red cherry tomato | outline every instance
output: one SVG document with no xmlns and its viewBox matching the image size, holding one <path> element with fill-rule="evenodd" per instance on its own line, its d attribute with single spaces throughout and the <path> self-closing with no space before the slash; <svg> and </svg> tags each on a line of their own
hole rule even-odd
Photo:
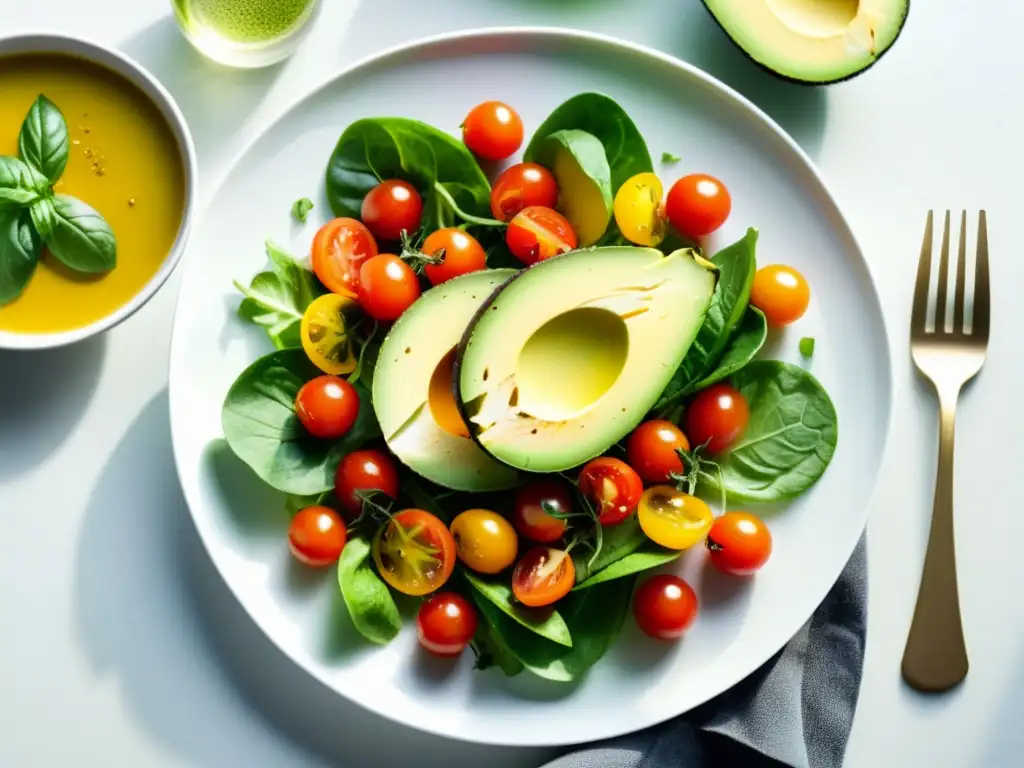
<svg viewBox="0 0 1024 768">
<path fill-rule="evenodd" d="M 300 510 L 293 518 L 289 528 L 289 544 L 292 554 L 301 562 L 312 567 L 325 567 L 338 560 L 347 540 L 347 534 L 345 524 L 334 510 L 323 506 L 311 506 Z"/>
<path fill-rule="evenodd" d="M 464 143 L 475 155 L 490 160 L 501 160 L 515 153 L 523 142 L 524 130 L 521 118 L 510 106 L 498 101 L 488 101 L 475 106 L 466 117 L 462 126 Z"/>
<path fill-rule="evenodd" d="M 728 449 L 741 436 L 747 425 L 749 418 L 749 408 L 745 397 L 737 390 L 728 384 L 720 383 L 701 391 L 688 406 L 685 413 L 686 433 L 697 447 L 706 444 L 706 450 L 712 453 L 719 453 Z"/>
<path fill-rule="evenodd" d="M 770 532 L 764 522 L 755 516 L 745 512 L 734 511 L 725 513 L 714 522 L 707 536 L 706 543 L 712 565 L 724 573 L 740 576 L 750 575 L 761 569 L 769 558 L 772 550 L 772 540 Z"/>
<path fill-rule="evenodd" d="M 302 386 L 296 396 L 295 405 L 296 414 L 305 429 L 313 436 L 326 439 L 338 439 L 348 432 L 356 421 L 360 406 L 358 393 L 348 381 L 336 376 L 324 375 L 316 377 Z"/>
<path fill-rule="evenodd" d="M 638 625 L 646 634 L 654 638 L 664 640 L 675 640 L 682 636 L 695 620 L 698 610 L 698 600 L 692 588 L 682 579 L 676 576 L 667 574 L 659 574 L 648 579 L 637 588 L 633 600 L 633 612 Z"/>
<path fill-rule="evenodd" d="M 490 200 L 492 215 L 500 221 L 508 221 L 525 208 L 533 206 L 539 206 L 553 209 L 557 205 L 559 191 L 557 183 L 551 171 L 536 163 L 523 162 L 509 167 L 499 175 L 493 186 Z"/>
<path fill-rule="evenodd" d="M 335 219 L 322 226 L 314 238 L 311 254 L 311 265 L 318 279 L 330 292 L 354 298 L 359 294 L 359 269 L 365 261 L 378 253 L 377 243 L 367 227 L 356 219 L 342 217 Z"/>
<path fill-rule="evenodd" d="M 359 297 L 359 304 L 367 314 L 379 321 L 389 322 L 397 319 L 420 296 L 421 290 L 419 281 L 415 273 L 408 264 L 393 254 L 380 254 L 363 263 L 359 275 L 361 290 Z"/>
<path fill-rule="evenodd" d="M 472 236 L 458 228 L 444 228 L 431 233 L 423 243 L 422 252 L 428 256 L 442 258 L 441 264 L 426 264 L 424 272 L 432 285 L 437 285 L 455 277 L 484 269 L 486 265 L 486 253 L 478 241 Z"/>
<path fill-rule="evenodd" d="M 575 567 L 571 556 L 563 550 L 539 546 L 528 551 L 515 566 L 512 576 L 512 591 L 517 600 L 526 606 L 537 607 L 551 604 L 565 596 L 575 584 Z"/>
<path fill-rule="evenodd" d="M 665 204 L 665 212 L 672 226 L 682 234 L 695 238 L 702 237 L 711 233 L 720 227 L 727 219 L 731 210 L 731 198 L 724 184 L 715 178 L 704 174 L 692 174 L 684 177 L 675 182 L 669 191 Z"/>
<path fill-rule="evenodd" d="M 460 655 L 472 639 L 477 629 L 478 619 L 476 610 L 467 600 L 457 593 L 443 592 L 433 595 L 423 602 L 417 616 L 417 631 L 421 646 L 434 655 L 445 657 L 451 657 Z"/>
<path fill-rule="evenodd" d="M 506 243 L 513 255 L 525 264 L 529 265 L 575 249 L 578 243 L 576 233 L 566 218 L 553 209 L 539 206 L 531 206 L 520 211 L 510 222 L 506 232 Z"/>
<path fill-rule="evenodd" d="M 377 490 L 395 500 L 399 494 L 399 476 L 394 463 L 387 455 L 375 450 L 357 450 L 343 457 L 336 472 L 335 485 L 335 495 L 338 501 L 350 516 L 357 516 L 362 511 L 362 501 L 357 495 L 357 491 L 367 492 Z"/>
<path fill-rule="evenodd" d="M 780 327 L 788 325 L 799 319 L 807 310 L 810 299 L 810 288 L 802 274 L 794 268 L 782 265 L 769 265 L 757 270 L 751 287 L 750 302 L 764 313 L 769 326 Z"/>
<path fill-rule="evenodd" d="M 394 179 L 383 181 L 375 187 L 364 197 L 361 207 L 361 220 L 378 240 L 399 241 L 403 230 L 410 235 L 420 228 L 423 206 L 422 198 L 415 187 L 405 181 Z"/>
<path fill-rule="evenodd" d="M 518 491 L 514 502 L 513 524 L 517 532 L 524 537 L 540 543 L 551 543 L 559 539 L 565 532 L 567 525 L 565 520 L 554 517 L 545 510 L 544 506 L 549 506 L 559 513 L 568 514 L 573 510 L 572 496 L 564 484 L 551 481 L 538 481 L 525 486 Z"/>
<path fill-rule="evenodd" d="M 677 450 L 690 451 L 690 445 L 684 433 L 674 424 L 666 420 L 652 420 L 643 423 L 634 430 L 627 441 L 627 462 L 639 475 L 645 484 L 652 485 L 670 483 L 672 474 L 682 474 L 684 470 L 683 464 Z"/>
<path fill-rule="evenodd" d="M 643 492 L 643 484 L 640 477 L 634 469 L 621 460 L 609 457 L 602 457 L 588 462 L 581 471 L 578 481 L 579 492 L 595 506 L 599 516 L 599 522 L 603 525 L 614 525 L 622 522 L 634 512 Z"/>
</svg>

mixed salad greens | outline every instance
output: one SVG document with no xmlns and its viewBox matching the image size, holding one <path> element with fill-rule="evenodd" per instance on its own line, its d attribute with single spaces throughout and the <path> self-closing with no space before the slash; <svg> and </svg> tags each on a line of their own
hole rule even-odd
<svg viewBox="0 0 1024 768">
<path fill-rule="evenodd" d="M 750 577 L 769 561 L 772 537 L 763 520 L 727 505 L 792 500 L 824 474 L 837 444 L 837 417 L 829 395 L 804 367 L 757 357 L 770 331 L 798 321 L 811 301 L 807 281 L 790 266 L 756 264 L 757 230 L 706 259 L 698 243 L 728 218 L 732 202 L 723 182 L 702 173 L 683 174 L 665 193 L 642 136 L 625 111 L 606 95 L 581 92 L 554 110 L 525 146 L 524 160 L 505 167 L 492 184 L 482 166 L 514 156 L 524 142 L 523 122 L 509 105 L 490 101 L 472 108 L 462 125 L 462 141 L 419 121 L 399 117 L 363 118 L 344 130 L 326 167 L 327 199 L 334 215 L 314 236 L 308 266 L 268 241 L 269 267 L 243 286 L 239 316 L 264 328 L 274 349 L 241 373 L 223 402 L 223 430 L 229 446 L 268 485 L 287 494 L 289 548 L 310 568 L 336 565 L 340 595 L 357 630 L 372 643 L 388 643 L 402 628 L 395 593 L 423 597 L 417 621 L 420 643 L 431 653 L 455 657 L 471 646 L 481 667 L 569 682 L 583 675 L 612 645 L 631 610 L 643 632 L 666 641 L 682 636 L 699 612 L 697 596 L 685 581 L 669 573 L 637 579 L 700 545 L 713 566 L 739 578 Z M 313 203 L 303 197 L 291 210 L 302 221 Z M 810 358 L 814 340 L 803 340 L 800 352 Z M 700 494 L 721 503 L 717 516 Z M 685 162 L 664 152 L 664 165 Z"/>
</svg>

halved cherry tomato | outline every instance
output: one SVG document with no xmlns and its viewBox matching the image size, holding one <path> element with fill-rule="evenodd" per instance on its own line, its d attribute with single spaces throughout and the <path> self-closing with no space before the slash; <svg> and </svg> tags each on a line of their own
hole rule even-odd
<svg viewBox="0 0 1024 768">
<path fill-rule="evenodd" d="M 663 187 L 659 178 L 654 173 L 644 172 L 633 176 L 625 181 L 619 189 L 614 198 L 613 211 L 616 223 L 624 237 L 635 244 L 653 247 L 659 245 L 667 234 L 667 226 L 662 205 Z"/>
<path fill-rule="evenodd" d="M 296 415 L 306 430 L 313 436 L 326 439 L 338 439 L 349 431 L 355 422 L 359 412 L 360 404 L 358 393 L 349 382 L 336 376 L 324 375 L 315 378 L 305 383 L 298 391 L 295 402 Z"/>
<path fill-rule="evenodd" d="M 614 525 L 622 522 L 632 514 L 643 493 L 643 484 L 641 478 L 634 469 L 619 459 L 608 457 L 602 457 L 588 462 L 581 471 L 578 480 L 579 492 L 595 506 L 599 516 L 599 522 L 603 525 Z"/>
<path fill-rule="evenodd" d="M 494 183 L 490 200 L 492 215 L 500 221 L 508 221 L 525 208 L 535 206 L 553 208 L 557 205 L 559 189 L 554 176 L 547 168 L 535 163 L 525 162 L 512 165 L 500 174 Z"/>
<path fill-rule="evenodd" d="M 704 174 L 693 174 L 684 177 L 675 182 L 669 191 L 665 204 L 665 211 L 670 223 L 682 234 L 694 238 L 706 236 L 719 228 L 727 219 L 731 210 L 731 198 L 724 184 L 714 177 Z"/>
<path fill-rule="evenodd" d="M 431 593 L 442 587 L 451 575 L 455 564 L 455 543 L 449 530 L 441 520 L 429 512 L 417 509 L 407 509 L 399 512 L 380 527 L 373 541 L 372 554 L 381 577 L 391 586 L 402 593 L 415 596 Z"/>
<path fill-rule="evenodd" d="M 461 595 L 451 592 L 441 592 L 433 595 L 424 601 L 419 610 L 417 617 L 417 631 L 420 645 L 434 655 L 445 657 L 459 656 L 472 639 L 479 624 L 476 609 Z"/>
<path fill-rule="evenodd" d="M 355 298 L 359 292 L 359 272 L 362 262 L 378 254 L 377 243 L 367 227 L 356 219 L 342 217 L 333 220 L 322 226 L 315 236 L 312 247 L 311 262 L 313 270 L 320 282 L 331 292 Z"/>
<path fill-rule="evenodd" d="M 360 313 L 359 304 L 347 295 L 329 293 L 319 297 L 307 307 L 300 323 L 300 339 L 304 350 L 312 363 L 326 373 L 336 375 L 349 373 L 355 370 L 358 362 L 349 330 L 358 322 Z"/>
<path fill-rule="evenodd" d="M 432 233 L 425 239 L 421 251 L 428 256 L 442 259 L 440 264 L 427 264 L 423 270 L 432 285 L 437 285 L 457 276 L 484 269 L 486 265 L 486 253 L 478 241 L 471 235 L 457 228 L 443 228 Z"/>
<path fill-rule="evenodd" d="M 289 544 L 291 552 L 300 562 L 313 567 L 325 567 L 338 560 L 347 540 L 347 531 L 344 523 L 335 511 L 325 506 L 311 506 L 301 510 L 293 517 L 289 529 Z"/>
<path fill-rule="evenodd" d="M 363 503 L 357 494 L 358 491 L 366 492 L 377 490 L 395 500 L 399 494 L 399 476 L 394 463 L 387 455 L 375 450 L 366 449 L 352 452 L 344 456 L 339 464 L 335 478 L 335 495 L 338 501 L 350 516 L 356 516 L 362 511 Z"/>
<path fill-rule="evenodd" d="M 514 109 L 499 101 L 489 101 L 477 105 L 469 112 L 462 125 L 464 143 L 475 155 L 490 160 L 501 160 L 515 153 L 522 143 L 524 136 L 524 127 L 521 119 Z"/>
<path fill-rule="evenodd" d="M 692 588 L 682 579 L 676 576 L 667 574 L 659 574 L 648 579 L 637 588 L 633 600 L 633 612 L 638 625 L 646 634 L 654 638 L 664 640 L 675 640 L 682 636 L 695 620 L 698 610 L 698 600 Z"/>
<path fill-rule="evenodd" d="M 728 384 L 719 383 L 700 391 L 685 411 L 686 433 L 696 447 L 706 444 L 706 450 L 712 453 L 719 453 L 729 448 L 740 436 L 746 428 L 749 418 L 749 408 L 745 397 L 737 390 Z"/>
<path fill-rule="evenodd" d="M 709 506 L 699 498 L 687 494 L 670 485 L 656 485 L 645 490 L 637 507 L 638 521 L 642 530 L 652 541 L 667 548 L 679 550 L 687 549 L 702 540 L 713 524 L 713 513 Z"/>
<path fill-rule="evenodd" d="M 408 264 L 393 254 L 380 254 L 364 262 L 360 270 L 359 277 L 361 288 L 359 302 L 364 311 L 376 320 L 387 322 L 395 320 L 420 296 L 421 290 L 419 281 L 415 273 Z"/>
<path fill-rule="evenodd" d="M 639 425 L 630 436 L 627 443 L 627 462 L 639 475 L 646 484 L 669 483 L 673 474 L 680 475 L 685 471 L 678 450 L 689 451 L 690 445 L 684 433 L 672 422 L 665 420 L 650 420 Z"/>
<path fill-rule="evenodd" d="M 532 607 L 544 606 L 555 602 L 566 595 L 575 584 L 575 568 L 572 558 L 566 551 L 542 546 L 538 546 L 528 551 L 517 563 L 512 575 L 512 586 L 513 594 L 520 603 Z"/>
<path fill-rule="evenodd" d="M 778 327 L 789 325 L 803 316 L 808 307 L 810 299 L 810 289 L 806 280 L 800 272 L 791 267 L 783 265 L 768 265 L 757 270 L 752 285 L 749 302 L 764 313 L 769 326 Z"/>
<path fill-rule="evenodd" d="M 770 532 L 764 522 L 755 516 L 745 512 L 733 511 L 724 514 L 716 520 L 709 531 L 706 543 L 711 564 L 724 573 L 740 576 L 750 575 L 761 569 L 769 558 L 772 550 L 772 540 Z"/>
<path fill-rule="evenodd" d="M 567 525 L 565 520 L 554 517 L 545 510 L 545 506 L 550 506 L 556 513 L 567 514 L 573 510 L 572 496 L 564 484 L 543 479 L 520 488 L 515 498 L 513 520 L 515 529 L 522 536 L 540 543 L 551 543 L 559 539 L 565 532 Z"/>
<path fill-rule="evenodd" d="M 403 231 L 411 235 L 420 228 L 423 206 L 422 198 L 416 188 L 407 182 L 397 179 L 383 181 L 367 193 L 362 202 L 360 219 L 378 240 L 395 241 L 400 239 Z"/>
<path fill-rule="evenodd" d="M 566 218 L 553 209 L 539 206 L 531 206 L 520 211 L 510 222 L 506 232 L 506 243 L 512 254 L 525 264 L 529 265 L 575 249 L 578 243 L 576 233 Z"/>
<path fill-rule="evenodd" d="M 510 523 L 502 516 L 492 511 L 484 509 L 469 509 L 457 515 L 449 528 L 455 541 L 457 557 L 468 567 L 477 572 L 487 574 L 496 574 L 513 564 L 518 550 L 518 543 L 515 531 Z"/>
</svg>

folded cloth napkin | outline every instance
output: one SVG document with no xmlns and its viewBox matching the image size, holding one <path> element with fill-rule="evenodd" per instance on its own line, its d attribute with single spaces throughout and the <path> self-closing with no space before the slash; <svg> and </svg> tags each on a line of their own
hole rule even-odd
<svg viewBox="0 0 1024 768">
<path fill-rule="evenodd" d="M 866 547 L 863 536 L 839 579 L 808 622 L 779 653 L 738 685 L 701 707 L 674 720 L 627 736 L 588 746 L 555 760 L 543 768 L 790 768 L 837 768 L 841 767 L 859 693 L 865 648 L 867 588 Z"/>
</svg>

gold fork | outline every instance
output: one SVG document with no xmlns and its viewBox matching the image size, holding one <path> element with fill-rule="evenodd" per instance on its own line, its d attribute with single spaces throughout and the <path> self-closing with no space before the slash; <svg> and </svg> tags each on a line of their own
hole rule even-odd
<svg viewBox="0 0 1024 768">
<path fill-rule="evenodd" d="M 955 559 L 953 511 L 954 423 L 957 400 L 961 387 L 977 374 L 985 359 L 990 320 L 989 266 L 986 212 L 979 212 L 972 325 L 968 333 L 964 324 L 967 242 L 966 235 L 967 213 L 962 213 L 954 290 L 952 330 L 946 331 L 946 314 L 950 236 L 950 213 L 946 211 L 938 270 L 934 330 L 926 329 L 932 254 L 933 213 L 929 211 L 916 282 L 911 324 L 911 352 L 916 367 L 935 387 L 939 405 L 939 448 L 933 514 L 924 566 L 916 606 L 902 661 L 902 674 L 909 684 L 920 691 L 937 692 L 951 689 L 967 675 L 968 663 L 959 604 Z"/>
</svg>

